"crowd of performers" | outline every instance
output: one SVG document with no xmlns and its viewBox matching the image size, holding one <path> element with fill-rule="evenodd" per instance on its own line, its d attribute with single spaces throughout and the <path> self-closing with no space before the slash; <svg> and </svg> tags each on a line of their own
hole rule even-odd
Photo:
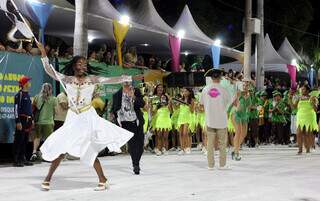
<svg viewBox="0 0 320 201">
<path fill-rule="evenodd" d="M 318 105 L 318 92 L 312 92 L 308 85 L 299 86 L 296 90 L 292 89 L 282 92 L 276 90 L 272 91 L 271 96 L 264 90 L 258 91 L 255 87 L 254 82 L 243 80 L 240 75 L 237 79 L 225 73 L 220 83 L 227 89 L 231 96 L 233 101 L 228 110 L 228 141 L 227 143 L 230 148 L 233 160 L 241 160 L 240 150 L 243 144 L 249 147 L 255 147 L 268 144 L 296 146 L 300 149 L 297 153 L 301 154 L 304 146 L 308 154 L 315 145 L 315 138 L 319 129 L 317 117 Z M 162 84 L 157 84 L 150 93 L 144 95 L 146 104 L 143 110 L 145 122 L 144 131 L 146 138 L 146 149 L 152 150 L 158 156 L 168 154 L 168 151 L 177 151 L 179 155 L 191 153 L 191 147 L 196 147 L 201 150 L 204 154 L 207 154 L 206 146 L 207 144 L 205 116 L 204 109 L 198 100 L 202 90 L 198 88 L 182 88 L 173 95 L 169 95 Z"/>
<path fill-rule="evenodd" d="M 49 63 L 44 47 L 38 42 L 38 47 L 41 51 L 43 67 L 48 75 L 64 84 L 65 89 L 68 96 L 69 108 L 64 124 L 47 138 L 40 149 L 43 159 L 51 162 L 47 175 L 41 185 L 42 190 L 49 190 L 52 177 L 66 153 L 79 158 L 81 162 L 94 168 L 98 176 L 99 182 L 95 190 L 100 191 L 108 189 L 110 185 L 96 156 L 107 147 L 111 151 L 118 152 L 123 145 L 128 144 L 128 148 L 132 161 L 133 171 L 136 176 L 140 174 L 140 161 L 143 151 L 143 141 L 147 141 L 145 147 L 151 147 L 157 155 L 167 154 L 170 149 L 178 149 L 179 154 L 190 154 L 194 143 L 206 154 L 206 144 L 208 148 L 208 168 L 212 170 L 214 165 L 213 156 L 214 139 L 218 136 L 217 146 L 220 150 L 220 168 L 226 168 L 226 155 L 225 144 L 227 139 L 231 148 L 232 159 L 237 161 L 241 160 L 240 149 L 243 142 L 253 147 L 266 143 L 283 144 L 290 144 L 290 134 L 296 134 L 296 140 L 298 148 L 298 154 L 302 154 L 304 146 L 306 152 L 310 153 L 315 144 L 315 135 L 319 129 L 317 118 L 319 91 L 312 91 L 307 84 L 283 93 L 276 90 L 272 91 L 272 98 L 264 91 L 257 91 L 252 80 L 241 79 L 241 74 L 236 78 L 230 74 L 221 76 L 221 70 L 212 70 L 212 83 L 208 80 L 203 92 L 199 89 L 183 88 L 177 92 L 172 89 L 170 97 L 166 92 L 164 86 L 160 84 L 146 90 L 132 87 L 130 83 L 134 80 L 141 80 L 143 76 L 137 76 L 103 77 L 87 74 L 88 70 L 86 58 L 77 56 L 67 65 L 69 70 L 64 74 L 55 71 Z M 21 91 L 15 96 L 16 129 L 15 142 L 16 151 L 15 156 L 16 162 L 23 162 L 26 166 L 25 149 L 28 134 L 32 126 L 31 101 L 28 93 L 30 77 L 22 77 L 19 81 Z M 92 105 L 95 87 L 99 84 L 116 84 L 123 83 L 122 89 L 113 95 L 113 105 L 111 109 L 116 125 L 100 117 Z M 226 126 L 228 131 L 228 138 L 225 137 Z"/>
</svg>

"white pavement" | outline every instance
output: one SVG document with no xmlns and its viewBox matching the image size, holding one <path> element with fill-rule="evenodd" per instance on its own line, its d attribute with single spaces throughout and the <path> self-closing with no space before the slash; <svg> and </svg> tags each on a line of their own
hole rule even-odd
<svg viewBox="0 0 320 201">
<path fill-rule="evenodd" d="M 320 151 L 318 150 L 310 155 L 296 156 L 296 149 L 271 146 L 258 149 L 244 149 L 243 154 L 243 160 L 239 162 L 228 160 L 232 170 L 220 171 L 216 169 L 212 171 L 207 170 L 206 158 L 198 152 L 194 152 L 190 155 L 178 156 L 175 152 L 167 156 L 158 156 L 147 154 L 143 156 L 141 167 L 142 169 L 141 175 L 137 176 L 132 174 L 129 156 L 104 157 L 100 159 L 111 184 L 111 190 L 104 192 L 94 192 L 93 188 L 97 185 L 97 178 L 93 169 L 82 165 L 77 161 L 71 161 L 63 162 L 54 176 L 51 186 L 52 190 L 48 192 L 40 191 L 40 184 L 48 169 L 49 163 L 44 163 L 31 167 L 17 168 L 0 166 L 0 201 L 7 201 L 68 201 L 72 200 L 87 201 L 99 200 L 118 201 L 187 201 L 191 200 L 208 201 L 320 201 Z"/>
</svg>

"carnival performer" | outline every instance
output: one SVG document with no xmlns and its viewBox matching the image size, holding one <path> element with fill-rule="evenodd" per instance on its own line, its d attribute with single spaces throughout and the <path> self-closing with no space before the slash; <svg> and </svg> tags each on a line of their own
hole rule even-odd
<svg viewBox="0 0 320 201">
<path fill-rule="evenodd" d="M 318 104 L 318 100 L 317 97 L 309 95 L 310 91 L 310 87 L 307 85 L 303 85 L 301 88 L 301 96 L 295 100 L 293 100 L 293 106 L 297 108 L 297 140 L 299 149 L 298 154 L 302 154 L 303 150 L 303 144 L 306 150 L 306 153 L 310 153 L 310 149 L 312 148 L 313 144 L 312 145 L 314 136 L 313 132 L 319 130 L 319 128 L 317 122 L 316 113 Z"/>
<path fill-rule="evenodd" d="M 197 103 L 196 108 L 196 124 L 195 122 L 196 128 L 196 137 L 199 144 L 198 143 L 198 147 L 205 155 L 206 153 L 206 147 L 207 141 L 206 130 L 205 113 L 204 108 L 200 106 L 202 105 L 199 103 Z"/>
<path fill-rule="evenodd" d="M 182 104 L 180 104 L 178 120 L 177 121 L 177 125 L 179 129 L 180 130 L 179 135 L 181 150 L 179 153 L 180 155 L 185 153 L 190 154 L 191 152 L 191 141 L 190 130 L 189 128 L 192 123 L 192 114 L 194 111 L 194 94 L 192 89 L 188 88 L 183 88 L 182 91 Z"/>
<path fill-rule="evenodd" d="M 244 140 L 247 135 L 249 118 L 249 108 L 251 104 L 251 102 L 249 90 L 249 81 L 244 80 L 243 84 L 237 83 L 242 86 L 241 87 L 237 89 L 242 89 L 242 91 L 238 90 L 236 97 L 233 103 L 233 104 L 236 108 L 236 109 L 233 120 L 235 127 L 234 147 L 234 151 L 232 153 L 232 159 L 233 159 L 240 162 L 241 158 L 239 151 L 240 151 L 240 147 Z"/>
<path fill-rule="evenodd" d="M 255 92 L 257 91 L 253 88 L 251 88 L 250 91 L 250 99 L 251 104 L 249 108 L 249 115 L 248 134 L 248 143 L 249 147 L 254 147 L 258 146 L 259 142 L 258 140 L 259 126 L 259 115 L 258 106 L 259 92 Z"/>
<path fill-rule="evenodd" d="M 228 123 L 227 127 L 228 137 L 228 141 L 227 145 L 230 147 L 233 147 L 234 142 L 232 141 L 234 141 L 235 131 L 235 127 L 232 120 L 234 116 L 236 110 L 235 110 L 236 108 L 232 105 L 230 105 L 227 114 L 228 112 Z"/>
<path fill-rule="evenodd" d="M 140 173 L 140 161 L 143 153 L 144 147 L 144 135 L 143 130 L 144 122 L 143 113 L 141 110 L 145 104 L 140 88 L 135 88 L 127 81 L 114 95 L 113 93 L 111 111 L 114 117 L 115 123 L 128 131 L 132 132 L 134 135 L 128 142 L 128 151 L 131 157 L 132 161 L 133 170 L 134 174 L 139 175 Z"/>
<path fill-rule="evenodd" d="M 180 105 L 178 101 L 173 100 L 172 103 L 172 109 L 173 111 L 171 116 L 172 128 L 171 132 L 172 148 L 169 150 L 174 151 L 179 149 L 179 138 L 178 131 L 179 129 L 177 125 L 178 118 L 180 109 Z"/>
<path fill-rule="evenodd" d="M 170 101 L 168 96 L 166 95 L 163 86 L 163 85 L 160 84 L 155 87 L 154 95 L 158 97 L 156 98 L 160 101 L 155 105 L 154 117 L 153 115 L 154 120 L 153 129 L 155 131 L 156 135 L 156 145 L 155 152 L 158 156 L 162 154 L 168 154 L 169 144 L 168 135 L 169 137 L 169 131 L 171 131 L 172 127 L 172 123 L 171 121 L 170 114 L 172 110 L 171 101 Z"/>
<path fill-rule="evenodd" d="M 273 142 L 277 144 L 283 144 L 284 142 L 285 136 L 284 129 L 286 122 L 285 109 L 286 111 L 286 105 L 282 98 L 282 94 L 278 91 L 274 91 L 273 94 L 273 101 L 270 101 L 269 109 L 269 113 L 271 121 L 271 142 Z"/>
<path fill-rule="evenodd" d="M 267 129 L 270 127 L 270 123 L 268 119 L 269 105 L 269 100 L 268 100 L 266 91 L 262 91 L 259 95 L 260 97 L 258 100 L 258 105 L 257 110 L 258 108 L 259 124 L 258 122 L 259 128 L 259 142 L 260 144 L 265 143 L 267 143 L 268 136 L 269 132 L 267 132 L 271 129 Z"/>
<path fill-rule="evenodd" d="M 112 84 L 126 82 L 130 82 L 134 79 L 142 78 L 140 76 L 135 77 L 125 76 L 108 78 L 91 75 L 87 75 L 88 70 L 87 66 L 87 62 L 85 58 L 80 56 L 75 56 L 70 63 L 66 65 L 66 75 L 56 72 L 50 65 L 43 44 L 37 43 L 38 48 L 41 52 L 44 69 L 49 76 L 56 80 L 61 80 L 66 86 L 69 103 L 69 110 L 64 125 L 49 136 L 40 149 L 44 160 L 52 162 L 48 173 L 41 186 L 43 190 L 49 190 L 52 176 L 66 153 L 76 157 L 80 157 L 81 162 L 94 167 L 99 178 L 99 183 L 95 190 L 102 191 L 109 188 L 109 184 L 104 174 L 100 163 L 97 157 L 98 153 L 106 147 L 111 151 L 120 151 L 120 147 L 126 143 L 134 134 L 113 124 L 99 117 L 94 109 L 91 105 L 95 85 L 100 83 L 105 84 Z"/>
</svg>

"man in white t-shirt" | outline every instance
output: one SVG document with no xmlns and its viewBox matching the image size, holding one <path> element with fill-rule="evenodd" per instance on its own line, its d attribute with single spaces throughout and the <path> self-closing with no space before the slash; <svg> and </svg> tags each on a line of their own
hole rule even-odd
<svg viewBox="0 0 320 201">
<path fill-rule="evenodd" d="M 220 84 L 221 75 L 221 71 L 217 69 L 214 69 L 209 73 L 212 78 L 212 83 L 206 86 L 203 90 L 200 98 L 200 102 L 203 106 L 205 111 L 206 124 L 207 128 L 207 149 L 208 169 L 211 170 L 214 168 L 214 145 L 216 140 L 218 140 L 218 145 L 220 153 L 220 169 L 226 169 L 226 161 L 227 129 L 227 124 L 228 118 L 227 111 L 229 106 L 231 102 L 231 97 L 227 90 Z"/>
</svg>

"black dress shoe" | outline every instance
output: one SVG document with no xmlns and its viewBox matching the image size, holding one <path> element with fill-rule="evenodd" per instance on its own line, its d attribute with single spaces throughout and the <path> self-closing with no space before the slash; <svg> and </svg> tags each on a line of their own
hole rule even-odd
<svg viewBox="0 0 320 201">
<path fill-rule="evenodd" d="M 33 166 L 33 163 L 28 161 L 25 161 L 23 164 L 26 166 Z"/>
<path fill-rule="evenodd" d="M 15 167 L 24 167 L 24 164 L 21 162 L 16 162 L 12 165 Z"/>
<path fill-rule="evenodd" d="M 134 174 L 139 175 L 140 173 L 140 167 L 138 166 L 134 166 L 134 169 L 133 170 Z"/>
</svg>

